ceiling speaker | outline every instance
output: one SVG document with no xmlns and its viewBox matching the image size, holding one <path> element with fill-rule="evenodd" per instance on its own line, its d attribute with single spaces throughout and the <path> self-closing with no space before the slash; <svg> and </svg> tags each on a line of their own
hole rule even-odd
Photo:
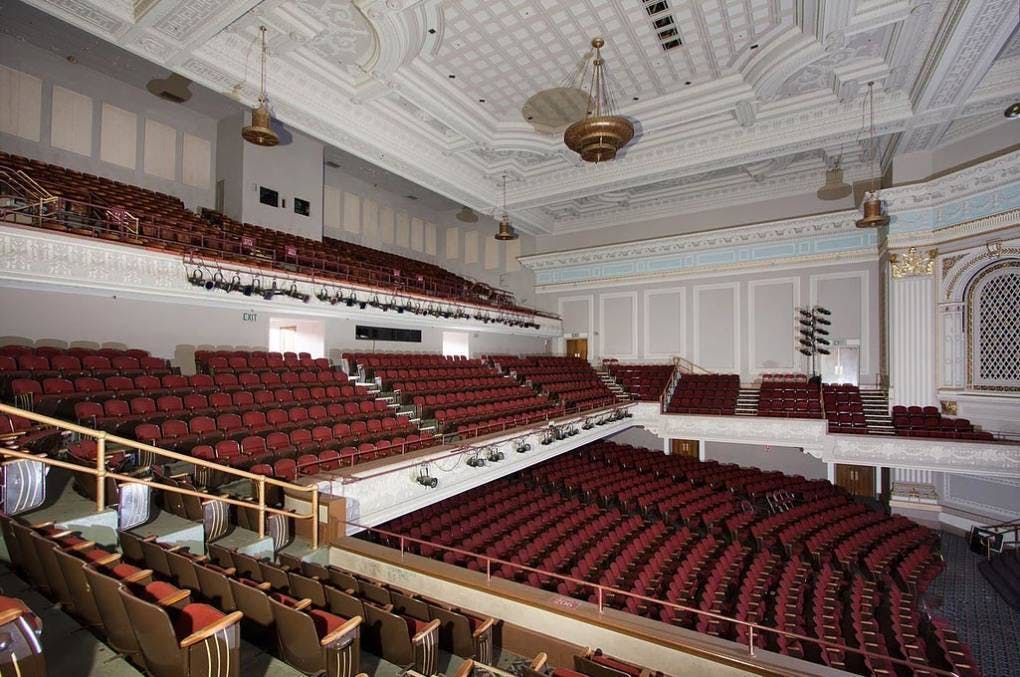
<svg viewBox="0 0 1020 677">
<path fill-rule="evenodd" d="M 159 97 L 174 103 L 183 103 L 189 100 L 193 96 L 189 88 L 191 81 L 184 77 L 175 73 L 171 73 L 167 78 L 154 78 L 147 83 L 146 88 L 149 92 Z"/>
<path fill-rule="evenodd" d="M 463 206 L 460 211 L 457 212 L 456 216 L 457 220 L 467 223 L 474 223 L 478 222 L 478 215 L 474 210 L 467 206 Z"/>
</svg>

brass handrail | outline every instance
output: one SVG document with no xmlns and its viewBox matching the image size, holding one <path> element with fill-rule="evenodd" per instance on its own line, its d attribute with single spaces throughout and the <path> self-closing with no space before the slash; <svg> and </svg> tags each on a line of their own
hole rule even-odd
<svg viewBox="0 0 1020 677">
<path fill-rule="evenodd" d="M 685 358 L 678 356 L 674 356 L 673 361 L 674 365 L 678 368 L 680 368 L 682 373 L 692 373 L 709 374 L 713 373 L 712 371 L 700 366 Z"/>
<path fill-rule="evenodd" d="M 597 595 L 597 607 L 599 614 L 605 613 L 606 596 L 614 595 L 632 598 L 647 604 L 653 604 L 696 615 L 748 627 L 748 656 L 755 656 L 755 634 L 771 634 L 814 644 L 823 650 L 829 648 L 871 658 L 876 658 L 909 668 L 947 677 L 960 677 L 958 672 L 944 670 L 887 655 L 877 654 L 866 650 L 757 623 L 620 589 L 570 576 L 511 562 L 486 555 L 436 543 L 398 533 L 345 520 L 343 525 L 372 534 L 377 534 L 391 540 L 396 539 L 399 543 L 399 550 L 402 560 L 407 553 L 430 559 L 431 557 L 407 550 L 406 543 L 425 545 L 444 552 L 448 552 L 485 562 L 486 584 L 491 584 L 493 573 L 493 565 L 506 566 L 523 572 L 536 574 L 572 583 L 580 587 L 595 590 Z M 394 548 L 393 544 L 380 544 L 385 547 Z M 448 567 L 457 565 L 440 562 Z"/>
<path fill-rule="evenodd" d="M 312 523 L 312 549 L 318 548 L 319 530 L 319 492 L 317 484 L 300 485 L 215 463 L 83 426 L 0 403 L 0 412 L 26 419 L 95 439 L 97 444 L 95 468 L 7 448 L 0 448 L 0 455 L 21 458 L 96 476 L 96 512 L 102 511 L 106 508 L 105 481 L 107 477 L 120 481 L 148 485 L 167 491 L 203 498 L 207 498 L 245 507 L 258 507 L 260 516 L 266 513 L 279 514 L 296 519 L 310 519 Z M 106 469 L 106 446 L 108 442 L 169 459 L 190 464 L 255 482 L 258 489 L 258 503 L 254 506 L 244 500 L 196 491 L 111 472 Z M 310 493 L 310 514 L 301 514 L 265 505 L 265 485 L 275 486 L 294 492 Z M 265 537 L 265 522 L 259 519 L 259 537 Z"/>
</svg>

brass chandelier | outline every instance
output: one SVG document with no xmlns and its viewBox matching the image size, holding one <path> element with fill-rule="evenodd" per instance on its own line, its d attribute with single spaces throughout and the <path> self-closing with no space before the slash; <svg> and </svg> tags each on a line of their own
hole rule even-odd
<svg viewBox="0 0 1020 677">
<path fill-rule="evenodd" d="M 874 106 L 873 95 L 874 81 L 868 83 L 868 93 L 866 102 L 869 113 L 869 159 L 872 173 L 871 188 L 865 194 L 862 205 L 863 211 L 863 217 L 855 222 L 858 228 L 872 228 L 886 226 L 891 222 L 889 216 L 884 212 L 878 184 L 877 139 L 874 122 Z"/>
<path fill-rule="evenodd" d="M 615 114 L 615 104 L 606 74 L 605 61 L 601 55 L 601 49 L 605 44 L 604 38 L 596 37 L 590 42 L 595 51 L 591 62 L 592 68 L 587 90 L 590 99 L 589 108 L 585 117 L 569 126 L 564 133 L 564 142 L 567 147 L 578 154 L 585 162 L 598 163 L 614 159 L 619 151 L 632 140 L 635 132 L 633 124 L 626 118 Z M 587 74 L 587 58 L 576 79 L 582 90 Z"/>
<path fill-rule="evenodd" d="M 518 235 L 512 228 L 506 206 L 506 174 L 502 175 L 502 211 L 498 226 L 498 231 L 494 236 L 497 241 L 507 241 L 517 239 Z"/>
<path fill-rule="evenodd" d="M 267 58 L 266 35 L 267 30 L 265 26 L 260 26 L 261 46 L 261 68 L 259 105 L 251 111 L 251 124 L 243 127 L 241 134 L 243 139 L 255 145 L 269 147 L 275 146 L 280 142 L 278 137 L 271 127 L 271 117 L 268 105 L 268 97 L 266 89 L 266 64 Z"/>
</svg>

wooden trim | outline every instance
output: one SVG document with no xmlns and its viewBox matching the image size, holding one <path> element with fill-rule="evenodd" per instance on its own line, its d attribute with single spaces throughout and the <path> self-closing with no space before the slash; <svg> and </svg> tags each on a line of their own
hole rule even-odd
<svg viewBox="0 0 1020 677">
<path fill-rule="evenodd" d="M 421 631 L 414 635 L 411 639 L 412 643 L 415 644 L 422 642 L 428 635 L 434 631 L 441 625 L 440 621 L 437 619 L 432 621 Z"/>
<path fill-rule="evenodd" d="M 355 616 L 348 620 L 335 630 L 323 637 L 320 641 L 320 646 L 328 646 L 345 635 L 357 629 L 362 623 L 362 616 Z"/>
<path fill-rule="evenodd" d="M 201 642 L 211 637 L 217 633 L 239 622 L 243 617 L 243 612 L 236 611 L 224 616 L 223 618 L 208 626 L 199 630 L 180 641 L 179 645 L 181 649 L 184 649 Z"/>
<path fill-rule="evenodd" d="M 182 589 L 175 593 L 173 593 L 162 598 L 157 601 L 158 605 L 166 607 L 167 606 L 173 606 L 178 603 L 188 599 L 190 597 L 191 591 L 186 589 Z"/>
<path fill-rule="evenodd" d="M 473 632 L 473 637 L 477 638 L 487 631 L 492 627 L 495 622 L 493 618 L 488 618 Z"/>
</svg>

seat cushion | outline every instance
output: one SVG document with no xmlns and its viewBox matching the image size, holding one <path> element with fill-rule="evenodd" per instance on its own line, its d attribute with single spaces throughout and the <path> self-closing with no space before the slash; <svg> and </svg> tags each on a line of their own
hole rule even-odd
<svg viewBox="0 0 1020 677">
<path fill-rule="evenodd" d="M 324 637 L 334 631 L 345 623 L 347 619 L 325 611 L 317 609 L 311 609 L 307 612 L 312 618 L 319 638 Z"/>
<path fill-rule="evenodd" d="M 407 626 L 409 637 L 413 638 L 417 634 L 426 628 L 430 624 L 426 621 L 422 621 L 409 616 L 402 616 Z"/>
<path fill-rule="evenodd" d="M 173 622 L 175 632 L 177 639 L 181 640 L 194 633 L 222 619 L 224 614 L 210 605 L 199 603 L 192 603 L 184 606 L 175 616 Z"/>
<path fill-rule="evenodd" d="M 119 579 L 124 579 L 141 571 L 141 569 L 132 565 L 124 563 L 120 563 L 108 570 L 110 574 Z"/>
<path fill-rule="evenodd" d="M 639 677 L 641 670 L 629 664 L 623 663 L 605 655 L 595 655 L 590 658 L 594 662 L 607 667 L 624 673 L 633 677 Z"/>
<path fill-rule="evenodd" d="M 162 581 L 155 581 L 144 586 L 144 593 L 154 601 L 158 601 L 169 596 L 179 592 L 179 588 L 169 583 Z"/>
</svg>

